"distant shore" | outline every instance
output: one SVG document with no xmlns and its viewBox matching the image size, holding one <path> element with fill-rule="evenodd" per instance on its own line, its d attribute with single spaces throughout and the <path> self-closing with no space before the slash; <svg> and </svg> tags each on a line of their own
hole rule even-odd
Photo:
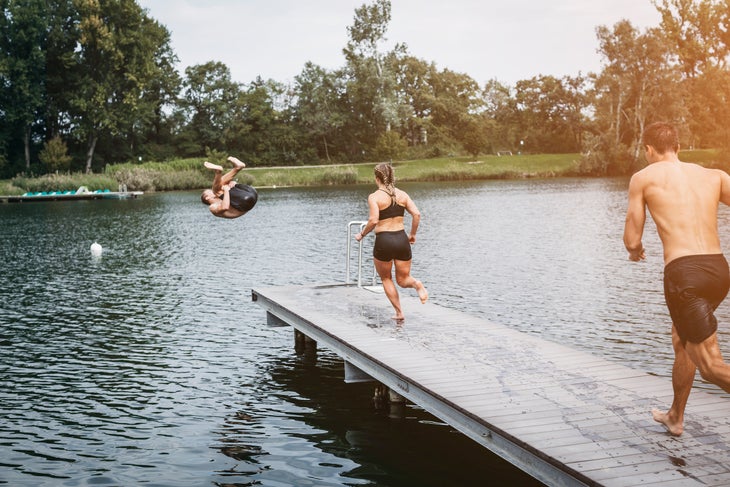
<svg viewBox="0 0 730 487">
<path fill-rule="evenodd" d="M 91 190 L 116 189 L 123 184 L 128 190 L 145 192 L 202 189 L 209 186 L 212 180 L 212 174 L 202 166 L 203 158 L 193 158 L 162 163 L 154 162 L 139 164 L 117 164 L 108 166 L 103 173 L 94 174 L 72 173 L 51 174 L 37 177 L 19 176 L 9 180 L 0 180 L 0 195 L 21 195 L 26 192 L 72 190 L 84 185 Z M 398 182 L 421 182 L 565 177 L 580 176 L 580 153 L 568 154 L 487 155 L 477 157 L 463 156 L 393 162 Z M 237 176 L 238 181 L 258 187 L 292 187 L 372 183 L 375 162 L 367 163 L 274 167 L 248 167 Z M 718 151 L 711 150 L 682 151 L 680 157 L 686 161 L 709 165 L 717 163 Z"/>
</svg>

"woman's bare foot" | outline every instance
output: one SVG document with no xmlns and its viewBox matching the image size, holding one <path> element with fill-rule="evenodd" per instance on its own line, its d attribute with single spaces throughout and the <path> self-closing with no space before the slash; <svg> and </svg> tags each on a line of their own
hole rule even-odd
<svg viewBox="0 0 730 487">
<path fill-rule="evenodd" d="M 245 163 L 234 157 L 230 156 L 227 160 L 233 164 L 236 167 L 240 169 L 246 167 Z"/>
<path fill-rule="evenodd" d="M 425 287 L 422 283 L 422 282 L 417 280 L 416 283 L 416 289 L 418 293 L 418 295 L 422 303 L 426 303 L 428 299 L 428 293 Z"/>
<path fill-rule="evenodd" d="M 222 166 L 216 164 L 210 163 L 212 162 L 205 161 L 204 164 L 205 167 L 212 170 L 217 171 L 222 171 Z"/>
<path fill-rule="evenodd" d="M 670 419 L 669 414 L 662 412 L 657 409 L 652 409 L 652 415 L 654 420 L 664 425 L 667 430 L 671 435 L 676 436 L 680 436 L 683 432 L 683 424 L 680 422 L 678 423 Z"/>
<path fill-rule="evenodd" d="M 391 319 L 395 321 L 397 324 L 401 324 L 405 321 L 405 317 L 401 314 L 402 315 L 396 315 L 391 317 Z"/>
</svg>

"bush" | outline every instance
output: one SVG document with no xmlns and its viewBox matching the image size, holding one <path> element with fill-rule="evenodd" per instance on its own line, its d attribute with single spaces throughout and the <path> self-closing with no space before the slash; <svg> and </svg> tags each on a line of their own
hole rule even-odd
<svg viewBox="0 0 730 487">
<path fill-rule="evenodd" d="M 147 166 L 141 167 L 126 166 L 120 169 L 118 168 L 111 172 L 119 183 L 126 185 L 128 191 L 165 191 L 174 190 L 197 189 L 210 186 L 212 180 L 212 176 L 197 169 L 194 170 L 186 169 L 174 171 L 151 168 Z"/>
<path fill-rule="evenodd" d="M 351 166 L 342 167 L 342 165 L 326 169 L 321 178 L 321 183 L 326 185 L 355 184 L 357 181 L 357 172 L 355 168 Z"/>
<path fill-rule="evenodd" d="M 0 195 L 20 195 L 24 193 L 22 189 L 16 186 L 12 182 L 5 180 L 0 181 Z"/>
<path fill-rule="evenodd" d="M 286 187 L 287 186 L 306 186 L 327 185 L 356 184 L 358 180 L 358 172 L 356 168 L 352 166 L 324 166 L 320 167 L 289 168 L 285 170 L 260 170 L 255 172 L 256 176 L 266 185 Z M 250 177 L 251 173 L 245 173 L 246 177 Z"/>
<path fill-rule="evenodd" d="M 44 147 L 39 154 L 39 161 L 44 164 L 49 172 L 60 171 L 66 171 L 69 169 L 72 158 L 68 153 L 67 144 L 57 135 L 44 143 Z"/>
<path fill-rule="evenodd" d="M 118 184 L 115 179 L 105 175 L 84 174 L 78 173 L 74 174 L 66 173 L 61 174 L 51 174 L 38 177 L 28 177 L 20 176 L 16 177 L 11 180 L 12 185 L 21 188 L 24 192 L 55 191 L 65 191 L 76 190 L 81 186 L 85 186 L 92 191 L 96 190 L 109 189 L 115 192 L 118 188 Z"/>
<path fill-rule="evenodd" d="M 379 136 L 376 142 L 374 150 L 375 157 L 380 160 L 391 160 L 400 158 L 407 151 L 407 143 L 396 131 L 387 131 Z"/>
<path fill-rule="evenodd" d="M 596 136 L 587 138 L 586 145 L 591 148 L 582 155 L 579 163 L 578 170 L 579 174 L 590 176 L 616 176 L 629 174 L 632 168 L 633 159 L 627 146 L 623 144 L 617 145 L 613 144 L 605 139 L 605 137 Z"/>
</svg>

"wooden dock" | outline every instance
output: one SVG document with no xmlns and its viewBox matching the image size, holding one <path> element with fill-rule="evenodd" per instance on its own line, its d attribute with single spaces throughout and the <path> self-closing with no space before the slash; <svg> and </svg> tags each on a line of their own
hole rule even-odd
<svg viewBox="0 0 730 487">
<path fill-rule="evenodd" d="M 671 381 L 450 309 L 429 303 L 424 305 L 406 292 L 400 293 L 407 322 L 398 326 L 390 319 L 392 309 L 382 291 L 341 284 L 337 285 L 274 287 L 253 290 L 251 298 L 266 310 L 270 325 L 289 325 L 344 358 L 346 382 L 372 378 L 393 390 L 547 485 L 556 486 L 725 486 L 730 485 L 730 400 L 719 395 L 694 389 L 687 409 L 684 434 L 679 438 L 671 437 L 650 415 L 651 407 L 667 408 L 672 400 Z"/>
</svg>

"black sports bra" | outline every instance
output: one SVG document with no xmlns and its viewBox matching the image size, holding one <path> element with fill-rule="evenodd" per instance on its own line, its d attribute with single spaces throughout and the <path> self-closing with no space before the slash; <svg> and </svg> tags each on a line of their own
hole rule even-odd
<svg viewBox="0 0 730 487">
<path fill-rule="evenodd" d="M 379 209 L 379 220 L 383 220 L 396 217 L 403 217 L 405 212 L 405 207 L 398 204 L 393 196 L 383 189 L 378 189 L 387 193 L 388 193 L 392 200 L 392 204 L 388 207 L 384 209 Z"/>
</svg>

